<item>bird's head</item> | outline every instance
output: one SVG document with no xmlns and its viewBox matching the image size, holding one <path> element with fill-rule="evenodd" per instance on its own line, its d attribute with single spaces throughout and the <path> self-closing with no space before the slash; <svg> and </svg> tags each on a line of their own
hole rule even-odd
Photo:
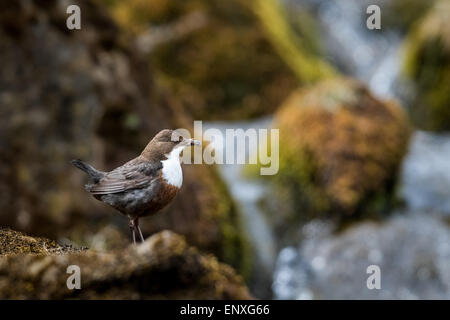
<svg viewBox="0 0 450 320">
<path fill-rule="evenodd" d="M 175 156 L 179 156 L 182 150 L 186 147 L 195 145 L 199 145 L 202 143 L 200 141 L 188 138 L 185 138 L 178 132 L 176 130 L 164 129 L 159 132 L 148 144 L 142 153 L 143 156 L 149 159 L 161 159 L 170 155 Z"/>
</svg>

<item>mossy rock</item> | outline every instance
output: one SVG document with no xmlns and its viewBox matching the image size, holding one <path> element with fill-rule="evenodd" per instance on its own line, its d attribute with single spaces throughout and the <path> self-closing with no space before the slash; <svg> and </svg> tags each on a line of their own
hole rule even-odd
<svg viewBox="0 0 450 320">
<path fill-rule="evenodd" d="M 25 254 L 48 255 L 76 253 L 85 250 L 85 248 L 75 248 L 69 245 L 63 245 L 59 244 L 53 240 L 50 240 L 45 238 L 28 236 L 22 233 L 6 228 L 0 228 L 0 257 L 17 254 Z"/>
<path fill-rule="evenodd" d="M 194 12 L 200 13 L 206 21 L 204 26 L 180 37 L 176 36 L 153 49 L 150 55 L 152 63 L 159 76 L 160 82 L 174 92 L 194 118 L 206 120 L 217 119 L 240 119 L 258 116 L 272 112 L 298 84 L 297 78 L 280 56 L 261 22 L 252 10 L 252 1 L 242 0 L 232 0 L 228 1 L 212 0 L 171 1 L 163 0 L 147 1 L 143 0 L 113 1 L 110 6 L 113 15 L 124 28 L 138 35 L 153 27 L 156 33 L 159 27 L 169 31 L 185 17 Z M 314 33 L 315 25 L 314 19 L 306 12 L 302 12 L 302 23 L 297 23 L 294 27 L 296 34 L 302 37 L 302 47 L 314 54 L 318 52 L 317 38 Z M 273 24 L 278 21 L 269 21 Z"/>
<path fill-rule="evenodd" d="M 450 130 L 450 92 L 449 88 L 450 78 L 450 30 L 448 23 L 450 16 L 450 2 L 446 1 L 439 1 L 435 5 L 410 33 L 406 41 L 405 48 L 405 52 L 406 56 L 404 64 L 404 72 L 413 82 L 414 99 L 411 109 L 412 117 L 416 125 L 426 130 L 441 131 L 446 131 Z"/>
<path fill-rule="evenodd" d="M 242 279 L 230 266 L 220 263 L 214 256 L 202 254 L 195 248 L 188 245 L 183 237 L 169 231 L 159 232 L 137 246 L 132 245 L 124 249 L 108 252 L 101 252 L 90 250 L 65 249 L 51 240 L 31 237 L 9 230 L 0 230 L 0 290 L 0 299 L 248 299 L 252 298 Z M 69 290 L 66 285 L 69 275 L 66 268 L 71 265 L 79 266 L 81 274 L 81 290 Z M 31 244 L 39 250 L 31 252 L 21 249 L 17 250 L 18 245 L 25 248 L 25 244 Z"/>
<path fill-rule="evenodd" d="M 294 220 L 318 217 L 330 217 L 343 220 L 385 209 L 391 203 L 399 166 L 407 150 L 410 131 L 407 119 L 401 108 L 394 103 L 376 99 L 363 84 L 351 79 L 336 78 L 296 92 L 284 103 L 276 114 L 273 127 L 280 129 L 280 152 L 279 173 L 275 177 L 280 192 L 292 208 L 293 216 L 284 218 Z"/>
<path fill-rule="evenodd" d="M 152 137 L 162 129 L 190 128 L 192 121 L 180 105 L 167 92 L 156 85 L 148 58 L 133 46 L 134 38 L 118 27 L 104 6 L 91 0 L 76 1 L 82 12 L 82 29 L 75 32 L 67 32 L 65 21 L 67 17 L 66 8 L 54 1 L 19 1 L 0 12 L 0 59 L 3 65 L 0 86 L 4 89 L 0 98 L 1 109 L 0 126 L 0 225 L 9 227 L 32 234 L 56 239 L 69 237 L 81 245 L 90 247 L 94 238 L 103 238 L 101 246 L 108 250 L 128 244 L 130 240 L 127 218 L 90 196 L 83 187 L 87 177 L 69 163 L 71 159 L 81 158 L 101 170 L 110 170 L 137 156 Z M 249 255 L 245 248 L 245 235 L 240 228 L 239 214 L 219 177 L 211 166 L 184 166 L 184 179 L 182 191 L 166 211 L 142 221 L 145 237 L 168 228 L 186 236 L 189 243 L 232 264 L 241 272 Z M 42 38 L 49 40 L 43 47 Z M 112 226 L 109 232 L 104 226 Z M 119 230 L 123 237 L 116 236 Z"/>
</svg>

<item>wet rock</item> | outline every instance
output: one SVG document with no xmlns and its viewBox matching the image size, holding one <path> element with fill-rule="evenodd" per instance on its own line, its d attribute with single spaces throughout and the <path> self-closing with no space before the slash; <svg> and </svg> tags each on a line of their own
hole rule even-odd
<svg viewBox="0 0 450 320">
<path fill-rule="evenodd" d="M 0 209 L 0 225 L 51 238 L 75 238 L 80 245 L 91 246 L 90 240 L 107 225 L 115 225 L 129 240 L 127 220 L 118 213 L 97 201 L 83 190 L 85 176 L 69 164 L 70 159 L 82 158 L 102 170 L 109 170 L 135 157 L 152 137 L 163 128 L 190 128 L 191 122 L 181 106 L 166 92 L 154 84 L 154 76 L 146 56 L 134 47 L 133 39 L 124 34 L 107 14 L 107 10 L 96 2 L 88 0 L 74 1 L 82 10 L 82 29 L 70 31 L 66 28 L 66 7 L 63 1 L 20 1 L 4 2 L 0 5 L 0 105 Z M 245 240 L 240 228 L 237 210 L 213 167 L 196 165 L 184 167 L 184 186 L 174 202 L 165 212 L 141 221 L 145 236 L 167 228 L 184 234 L 189 242 L 218 256 L 239 268 L 243 268 Z M 118 241 L 105 239 L 102 244 L 115 246 Z M 104 232 L 107 237 L 115 232 Z"/>
<path fill-rule="evenodd" d="M 411 79 L 413 83 L 413 95 L 411 111 L 413 119 L 417 125 L 423 129 L 437 131 L 450 130 L 450 93 L 448 89 L 448 84 L 450 80 L 450 34 L 448 26 L 448 21 L 450 14 L 450 3 L 447 1 L 438 1 L 434 6 L 408 35 L 405 46 L 404 70 L 407 77 Z"/>
<path fill-rule="evenodd" d="M 183 237 L 169 231 L 164 231 L 154 235 L 138 246 L 131 246 L 123 250 L 112 252 L 99 252 L 90 250 L 79 252 L 67 251 L 50 253 L 41 251 L 34 255 L 24 254 L 22 249 L 17 250 L 7 245 L 5 249 L 18 252 L 0 257 L 0 299 L 65 299 L 69 298 L 84 299 L 226 299 L 247 299 L 251 298 L 242 280 L 229 266 L 219 263 L 215 257 L 202 254 L 196 249 L 187 245 Z M 81 280 L 81 290 L 69 290 L 66 283 L 70 274 L 66 273 L 68 265 L 75 265 L 80 268 Z M 20 241 L 36 241 L 41 250 L 45 250 L 48 243 L 58 246 L 53 241 L 28 237 L 8 230 Z M 5 232 L 0 233 L 0 249 L 3 253 Z"/>
<path fill-rule="evenodd" d="M 305 237 L 298 249 L 291 247 L 283 249 L 278 258 L 273 287 L 275 296 L 282 299 L 448 299 L 450 293 L 450 230 L 448 225 L 435 216 L 421 214 L 397 215 L 380 224 L 367 222 L 355 225 L 341 233 L 335 233 L 318 225 L 305 225 L 303 233 Z M 381 274 L 381 289 L 367 289 L 367 279 L 372 273 L 368 274 L 366 268 L 371 265 L 379 266 Z M 305 232 L 305 229 L 315 229 L 315 233 Z"/>
<path fill-rule="evenodd" d="M 285 102 L 277 113 L 273 126 L 280 129 L 280 160 L 279 173 L 275 177 L 283 208 L 272 215 L 275 220 L 284 225 L 297 225 L 296 221 L 309 219 L 313 217 L 330 217 L 339 221 L 343 221 L 364 215 L 369 215 L 383 211 L 390 206 L 400 164 L 407 150 L 410 133 L 408 121 L 400 107 L 389 101 L 381 101 L 374 97 L 364 85 L 352 79 L 335 78 L 321 83 L 313 87 L 297 91 Z M 280 216 L 278 212 L 286 212 L 287 216 Z"/>
</svg>

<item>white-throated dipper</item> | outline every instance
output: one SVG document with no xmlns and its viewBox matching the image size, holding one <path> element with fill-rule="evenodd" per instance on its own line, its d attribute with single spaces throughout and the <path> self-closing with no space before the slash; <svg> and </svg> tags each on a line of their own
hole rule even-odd
<svg viewBox="0 0 450 320">
<path fill-rule="evenodd" d="M 168 204 L 175 196 L 181 187 L 182 183 L 182 171 L 180 161 L 180 153 L 185 147 L 193 145 L 200 145 L 200 141 L 192 139 L 185 139 L 175 131 L 166 129 L 159 132 L 147 145 L 138 157 L 109 172 L 100 172 L 90 165 L 80 160 L 71 160 L 72 164 L 88 174 L 94 183 L 86 185 L 85 189 L 91 193 L 95 198 L 111 206 L 129 218 L 133 241 L 136 244 L 136 231 L 139 232 L 140 238 L 145 241 L 139 226 L 139 218 L 156 213 Z"/>
</svg>

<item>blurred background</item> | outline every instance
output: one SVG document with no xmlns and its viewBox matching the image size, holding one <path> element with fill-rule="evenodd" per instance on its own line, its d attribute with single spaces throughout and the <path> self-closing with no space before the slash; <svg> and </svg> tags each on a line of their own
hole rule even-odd
<svg viewBox="0 0 450 320">
<path fill-rule="evenodd" d="M 19 0 L 0 2 L 0 226 L 100 251 L 121 250 L 130 244 L 126 219 L 89 196 L 82 188 L 86 178 L 68 162 L 77 157 L 107 171 L 136 156 L 155 133 L 164 128 L 192 128 L 193 120 L 204 120 L 204 128 L 276 128 L 280 130 L 279 174 L 261 177 L 257 165 L 184 166 L 184 186 L 173 204 L 157 215 L 141 221 L 145 236 L 169 229 L 185 237 L 187 243 L 233 267 L 244 280 L 253 298 L 277 299 L 450 299 L 450 50 L 450 1 L 394 0 L 94 0 Z M 81 30 L 66 29 L 66 7 L 76 3 L 81 9 Z M 381 8 L 381 30 L 368 30 L 366 8 L 373 3 Z M 368 265 L 379 265 L 381 272 L 381 290 L 369 290 L 366 285 Z"/>
</svg>

